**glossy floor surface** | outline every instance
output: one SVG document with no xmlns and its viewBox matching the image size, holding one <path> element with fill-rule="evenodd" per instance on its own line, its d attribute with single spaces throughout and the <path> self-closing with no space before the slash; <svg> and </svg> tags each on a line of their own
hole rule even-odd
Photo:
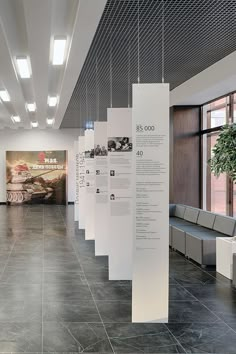
<svg viewBox="0 0 236 354">
<path fill-rule="evenodd" d="M 94 257 L 94 241 L 84 241 L 84 233 L 76 231 L 73 219 L 73 207 L 42 206 L 12 207 L 0 206 L 0 353 L 137 353 L 236 353 L 236 293 L 227 279 L 216 275 L 214 270 L 204 271 L 174 252 L 170 252 L 170 311 L 168 324 L 131 324 L 131 282 L 113 282 L 108 280 L 107 257 Z"/>
</svg>

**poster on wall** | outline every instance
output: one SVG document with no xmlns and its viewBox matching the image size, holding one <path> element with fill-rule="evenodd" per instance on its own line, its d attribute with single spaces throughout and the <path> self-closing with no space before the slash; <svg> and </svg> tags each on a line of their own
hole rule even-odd
<svg viewBox="0 0 236 354">
<path fill-rule="evenodd" d="M 134 243 L 134 253 L 132 292 L 132 322 L 168 322 L 169 266 L 169 84 L 133 84 L 133 106 L 132 110 L 133 122 L 133 140 L 134 144 L 133 159 L 134 163 L 133 167 L 134 191 L 134 227 L 133 231 Z"/>
<path fill-rule="evenodd" d="M 128 280 L 132 279 L 132 259 L 133 241 L 132 234 L 133 226 L 132 179 L 132 151 L 133 147 L 132 142 L 132 110 L 129 108 L 109 108 L 107 112 L 108 118 L 107 129 L 108 139 L 108 187 L 109 209 L 108 231 L 109 239 L 109 280 Z"/>
<path fill-rule="evenodd" d="M 85 207 L 86 192 L 85 171 L 85 137 L 83 136 L 79 136 L 78 146 L 79 154 L 78 158 L 79 158 L 78 162 L 79 166 L 79 198 L 78 219 L 78 223 L 79 229 L 85 229 L 85 217 L 86 213 L 85 211 L 86 205 Z"/>
<path fill-rule="evenodd" d="M 95 225 L 94 229 L 95 235 L 95 255 L 99 256 L 108 254 L 108 227 L 107 223 L 108 209 L 108 161 L 107 154 L 108 156 L 107 147 L 107 122 L 94 122 L 94 144 L 95 166 Z"/>
<path fill-rule="evenodd" d="M 32 204 L 57 204 L 59 205 L 67 203 L 67 151 L 6 151 L 6 197 L 7 203 L 11 205 Z"/>
<path fill-rule="evenodd" d="M 94 151 L 94 131 L 91 129 L 86 129 L 85 132 L 85 177 L 86 187 L 85 210 L 85 239 L 88 240 L 94 239 L 94 228 L 95 206 L 95 186 Z"/>
</svg>

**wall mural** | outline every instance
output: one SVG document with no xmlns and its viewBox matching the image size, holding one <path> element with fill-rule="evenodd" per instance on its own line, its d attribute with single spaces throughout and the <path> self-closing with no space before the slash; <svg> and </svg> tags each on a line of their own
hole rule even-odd
<svg viewBox="0 0 236 354">
<path fill-rule="evenodd" d="M 6 194 L 7 204 L 13 205 L 30 204 L 67 204 L 67 151 L 6 151 Z"/>
</svg>

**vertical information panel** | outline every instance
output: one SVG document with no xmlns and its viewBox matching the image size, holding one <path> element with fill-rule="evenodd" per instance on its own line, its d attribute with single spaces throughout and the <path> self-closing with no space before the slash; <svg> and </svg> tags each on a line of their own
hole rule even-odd
<svg viewBox="0 0 236 354">
<path fill-rule="evenodd" d="M 132 111 L 133 119 L 133 129 L 134 151 L 133 150 L 134 172 L 134 249 L 133 281 L 132 302 L 132 322 L 168 322 L 169 261 L 169 214 L 168 210 L 169 202 L 169 84 L 133 84 L 133 107 Z"/>
<path fill-rule="evenodd" d="M 75 194 L 74 211 L 74 220 L 77 221 L 78 221 L 78 217 L 79 199 L 79 153 L 78 144 L 78 140 L 74 142 L 74 147 L 75 165 Z"/>
<path fill-rule="evenodd" d="M 107 130 L 108 138 L 108 187 L 109 209 L 108 231 L 109 239 L 109 280 L 130 280 L 132 277 L 132 258 L 133 240 L 132 233 L 133 229 L 132 180 L 132 110 L 129 108 L 120 108 L 112 109 L 107 110 L 108 118 L 108 126 Z"/>
<path fill-rule="evenodd" d="M 94 240 L 94 223 L 95 201 L 95 187 L 94 154 L 94 131 L 91 129 L 87 129 L 85 132 L 85 176 L 86 188 L 85 211 L 85 240 Z"/>
<path fill-rule="evenodd" d="M 107 122 L 94 122 L 94 142 L 95 176 L 95 225 L 94 229 L 95 235 L 95 256 L 108 255 L 108 227 L 107 223 L 108 211 L 108 168 L 107 145 Z"/>
<path fill-rule="evenodd" d="M 85 171 L 85 137 L 80 135 L 78 143 L 79 158 L 78 156 L 79 174 L 79 202 L 78 215 L 79 229 L 85 229 L 85 206 L 86 192 Z"/>
</svg>

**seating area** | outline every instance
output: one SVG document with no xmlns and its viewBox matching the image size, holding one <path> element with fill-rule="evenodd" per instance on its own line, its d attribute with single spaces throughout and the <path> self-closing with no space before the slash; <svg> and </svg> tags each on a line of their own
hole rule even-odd
<svg viewBox="0 0 236 354">
<path fill-rule="evenodd" d="M 216 265 L 216 241 L 217 237 L 232 237 L 236 235 L 236 219 L 231 217 L 219 215 L 196 208 L 178 204 L 171 204 L 169 208 L 170 221 L 169 222 L 169 240 L 171 248 L 180 252 L 192 260 L 203 266 L 212 266 Z"/>
</svg>

